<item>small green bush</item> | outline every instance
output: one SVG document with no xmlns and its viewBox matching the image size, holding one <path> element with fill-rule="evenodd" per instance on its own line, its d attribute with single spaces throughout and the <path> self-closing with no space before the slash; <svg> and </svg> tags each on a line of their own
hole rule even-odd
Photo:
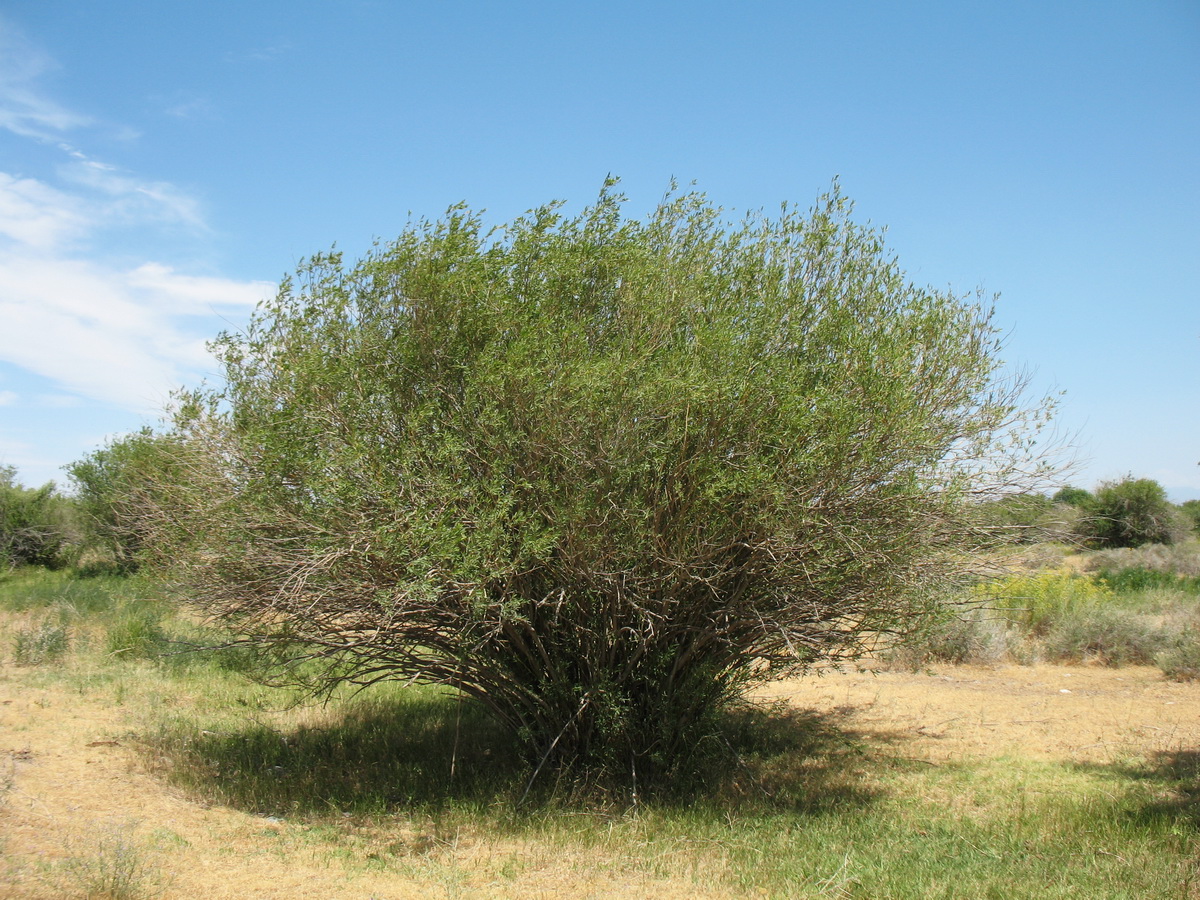
<svg viewBox="0 0 1200 900">
<path fill-rule="evenodd" d="M 1092 494 L 1085 489 L 1071 486 L 1065 486 L 1052 496 L 1052 500 L 1057 503 L 1062 503 L 1075 507 L 1079 507 L 1084 505 L 1093 499 Z"/>
<path fill-rule="evenodd" d="M 161 655 L 168 644 L 168 638 L 160 623 L 161 613 L 150 604 L 130 605 L 123 608 L 106 629 L 106 649 L 108 653 L 127 659 L 147 659 Z"/>
<path fill-rule="evenodd" d="M 1170 646 L 1159 654 L 1155 661 L 1167 678 L 1176 681 L 1193 681 L 1200 680 L 1200 630 L 1186 629 L 1177 636 Z"/>
<path fill-rule="evenodd" d="M 1089 608 L 1077 609 L 1059 619 L 1045 635 L 1044 644 L 1049 658 L 1075 662 L 1098 661 L 1106 665 L 1117 667 L 1125 665 L 1152 664 L 1167 642 L 1166 634 L 1145 617 L 1122 609 L 1096 605 Z"/>
<path fill-rule="evenodd" d="M 1186 501 L 1180 505 L 1180 509 L 1186 518 L 1190 523 L 1194 531 L 1200 532 L 1200 499 Z"/>
<path fill-rule="evenodd" d="M 71 503 L 57 491 L 53 481 L 37 489 L 23 487 L 16 480 L 16 470 L 9 466 L 0 466 L 0 570 L 25 566 L 44 566 L 48 568 L 58 568 L 66 562 L 69 548 L 68 541 L 71 530 Z"/>
<path fill-rule="evenodd" d="M 30 628 L 16 630 L 15 637 L 13 659 L 17 665 L 30 666 L 40 665 L 57 660 L 65 655 L 70 645 L 70 635 L 66 626 L 47 619 Z"/>
</svg>

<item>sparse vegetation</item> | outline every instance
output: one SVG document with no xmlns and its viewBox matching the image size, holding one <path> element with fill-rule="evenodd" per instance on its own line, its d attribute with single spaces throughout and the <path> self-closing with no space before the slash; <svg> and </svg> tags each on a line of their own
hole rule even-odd
<svg viewBox="0 0 1200 900">
<path fill-rule="evenodd" d="M 220 653 L 187 655 L 111 654 L 107 638 L 114 623 L 148 606 L 144 584 L 26 570 L 0 582 L 0 615 L 18 627 L 66 613 L 73 629 L 93 640 L 73 643 L 55 664 L 19 675 L 45 692 L 49 718 L 62 720 L 50 703 L 121 704 L 137 737 L 122 735 L 156 776 L 170 782 L 176 797 L 246 812 L 247 867 L 291 859 L 350 878 L 383 877 L 446 888 L 451 893 L 523 896 L 540 860 L 574 859 L 567 879 L 586 871 L 612 878 L 611 893 L 638 879 L 641 897 L 681 890 L 708 897 L 936 896 L 1183 897 L 1195 881 L 1195 754 L 1173 752 L 1100 764 L 1066 764 L 1003 756 L 929 762 L 893 738 L 868 736 L 843 712 L 763 706 L 728 710 L 720 734 L 734 763 L 708 772 L 678 799 L 623 798 L 616 803 L 574 797 L 569 781 L 540 780 L 526 797 L 531 769 L 511 733 L 443 687 L 381 685 L 360 696 L 338 690 L 323 709 L 297 705 L 296 691 L 247 682 Z M 1102 609 L 1129 610 L 1180 629 L 1196 626 L 1196 596 L 1174 586 L 1152 583 L 1119 589 L 1096 578 L 1050 573 L 1009 579 L 937 633 L 930 631 L 936 656 L 980 663 L 979 654 L 1008 653 L 1038 625 L 1048 637 L 1076 616 Z M 12 878 L 12 884 L 53 884 L 56 896 L 145 898 L 172 892 L 170 873 L 188 867 L 189 841 L 150 823 L 136 833 L 95 823 L 67 844 L 65 857 Z M 157 606 L 151 622 L 165 640 L 196 639 L 202 632 L 169 606 Z M 19 864 L 9 852 L 0 867 Z"/>
<path fill-rule="evenodd" d="M 150 900 L 161 895 L 166 887 L 163 875 L 148 849 L 130 836 L 127 829 L 108 827 L 81 846 L 74 848 L 71 855 L 51 866 L 44 877 L 57 891 L 58 896 L 83 900 Z"/>
<path fill-rule="evenodd" d="M 48 619 L 42 619 L 36 625 L 16 630 L 13 649 L 13 660 L 17 665 L 32 666 L 53 662 L 64 656 L 68 649 L 70 641 L 68 629 L 61 623 Z"/>
</svg>

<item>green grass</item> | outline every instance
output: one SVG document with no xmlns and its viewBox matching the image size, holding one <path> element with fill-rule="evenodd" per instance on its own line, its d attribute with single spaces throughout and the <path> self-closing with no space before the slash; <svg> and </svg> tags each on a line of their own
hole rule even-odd
<svg viewBox="0 0 1200 900">
<path fill-rule="evenodd" d="M 670 799 L 647 802 L 630 791 L 580 798 L 569 786 L 540 780 L 526 798 L 531 771 L 511 739 L 476 707 L 441 689 L 395 685 L 337 695 L 325 706 L 302 705 L 296 693 L 247 681 L 237 656 L 175 654 L 173 641 L 202 634 L 133 583 L 34 573 L 0 583 L 0 604 L 19 627 L 65 615 L 73 631 L 95 639 L 73 642 L 56 664 L 26 671 L 23 684 L 59 685 L 87 702 L 123 705 L 137 725 L 133 736 L 151 770 L 189 797 L 287 821 L 287 834 L 264 833 L 263 841 L 280 853 L 319 852 L 343 864 L 421 875 L 427 859 L 464 840 L 505 842 L 620 873 L 641 873 L 732 894 L 786 898 L 1196 898 L 1200 893 L 1200 756 L 1189 749 L 1170 755 L 1087 766 L 1009 758 L 933 763 L 907 758 L 903 744 L 857 735 L 846 717 L 781 709 L 742 710 L 728 716 L 722 735 L 727 763 Z M 146 858 L 115 847 L 80 856 L 79 878 L 122 879 Z M 1137 600 L 1111 599 L 1115 609 L 1132 606 L 1164 618 L 1184 600 L 1155 586 Z M 520 875 L 524 850 L 499 863 L 496 878 Z"/>
<path fill-rule="evenodd" d="M 566 855 L 577 850 L 664 878 L 699 870 L 732 890 L 765 890 L 774 897 L 1180 897 L 1200 845 L 1200 811 L 1195 754 L 1103 766 L 1074 766 L 1010 758 L 936 765 L 905 758 L 896 748 L 857 737 L 837 716 L 746 714 L 729 728 L 742 763 L 712 780 L 707 789 L 667 802 L 634 804 L 629 796 L 584 805 L 564 799 L 549 786 L 534 803 L 518 804 L 528 771 L 509 740 L 476 711 L 437 691 L 389 689 L 380 697 L 341 701 L 304 724 L 262 724 L 263 715 L 288 715 L 261 707 L 269 697 L 253 693 L 232 698 L 240 711 L 169 712 L 146 742 L 163 775 L 195 798 L 302 823 L 332 847 L 351 842 L 356 831 L 403 821 L 424 822 L 422 832 L 391 847 L 397 858 L 434 847 L 450 835 L 498 835 L 549 846 Z"/>
<path fill-rule="evenodd" d="M 699 869 L 731 890 L 763 890 L 774 897 L 1180 897 L 1200 842 L 1195 753 L 1131 764 L 1086 767 L 1008 759 L 935 765 L 903 758 L 891 747 L 863 740 L 834 718 L 794 714 L 741 724 L 742 764 L 701 791 L 673 802 L 578 805 L 545 792 L 534 805 L 517 803 L 527 771 L 502 734 L 448 696 L 420 691 L 338 705 L 321 725 L 269 728 L 229 718 L 201 720 L 175 715 L 148 742 L 159 759 L 167 759 L 162 774 L 198 798 L 329 829 L 330 842 L 401 817 L 429 823 L 419 840 L 433 845 L 441 834 L 497 834 L 559 848 L 559 852 L 582 850 L 664 878 Z M 393 848 L 397 855 L 413 852 L 412 843 Z"/>
</svg>

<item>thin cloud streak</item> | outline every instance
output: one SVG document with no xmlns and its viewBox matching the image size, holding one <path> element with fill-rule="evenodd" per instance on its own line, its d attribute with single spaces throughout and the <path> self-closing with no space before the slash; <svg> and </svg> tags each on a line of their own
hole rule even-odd
<svg viewBox="0 0 1200 900">
<path fill-rule="evenodd" d="M 203 334 L 192 333 L 178 318 L 222 310 L 241 316 L 273 290 L 273 285 L 177 275 L 165 265 L 149 264 L 127 271 L 109 269 L 92 262 L 51 258 L 34 259 L 0 255 L 0 283 L 6 285 L 0 299 L 0 318 L 6 325 L 0 337 L 0 358 L 55 382 L 75 394 L 141 413 L 160 411 L 173 388 L 198 379 L 213 367 Z"/>
<path fill-rule="evenodd" d="M 0 17 L 0 129 L 52 146 L 65 157 L 53 172 L 56 182 L 0 171 L 0 359 L 49 380 L 68 394 L 55 405 L 64 405 L 71 396 L 112 404 L 129 412 L 159 412 L 174 389 L 202 378 L 214 365 L 205 345 L 212 324 L 197 320 L 221 315 L 237 321 L 275 290 L 272 284 L 182 273 L 166 262 L 148 259 L 136 265 L 113 265 L 90 248 L 107 228 L 161 229 L 164 224 L 181 225 L 198 238 L 210 233 L 197 199 L 169 182 L 146 179 L 96 159 L 66 140 L 66 132 L 92 124 L 92 119 L 63 108 L 38 90 L 37 81 L 54 63 Z M 16 392 L 4 391 L 0 404 L 17 402 Z"/>
<path fill-rule="evenodd" d="M 90 118 L 70 111 L 49 99 L 36 90 L 35 83 L 39 78 L 56 67 L 51 58 L 29 43 L 19 31 L 0 17 L 0 127 L 20 136 L 45 141 L 54 140 L 54 136 L 92 123 Z"/>
</svg>

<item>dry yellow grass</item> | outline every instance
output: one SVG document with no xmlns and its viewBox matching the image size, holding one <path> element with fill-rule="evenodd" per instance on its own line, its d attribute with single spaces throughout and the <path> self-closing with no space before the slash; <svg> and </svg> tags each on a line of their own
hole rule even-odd
<svg viewBox="0 0 1200 900">
<path fill-rule="evenodd" d="M 128 708 L 102 705 L 98 697 L 58 685 L 31 687 L 26 669 L 0 668 L 0 776 L 11 766 L 12 786 L 0 811 L 0 896 L 22 900 L 66 896 L 76 887 L 65 861 L 104 853 L 103 840 L 121 835 L 163 876 L 157 884 L 165 898 L 448 898 L 726 897 L 722 848 L 691 848 L 678 859 L 609 858 L 589 840 L 543 842 L 488 833 L 439 833 L 433 824 L 403 820 L 346 824 L 331 838 L 330 829 L 299 822 L 273 820 L 192 801 L 148 773 L 128 734 L 138 723 Z M 890 747 L 892 753 L 938 765 L 949 760 L 1009 756 L 1107 763 L 1200 745 L 1200 684 L 1172 684 L 1151 668 L 1036 667 L 944 668 L 931 673 L 841 673 L 773 686 L 768 695 L 800 708 L 834 714 L 847 728 Z M 581 820 L 581 830 L 600 826 Z"/>
</svg>

